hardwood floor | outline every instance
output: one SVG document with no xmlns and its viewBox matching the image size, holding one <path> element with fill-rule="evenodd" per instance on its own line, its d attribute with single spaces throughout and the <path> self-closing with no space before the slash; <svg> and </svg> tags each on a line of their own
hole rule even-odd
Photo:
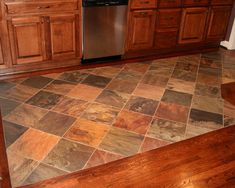
<svg viewBox="0 0 235 188">
<path fill-rule="evenodd" d="M 101 166 L 96 167 L 71 174 L 52 179 L 32 185 L 21 187 L 24 188 L 55 188 L 96 187 L 175 187 L 173 188 L 181 187 L 214 188 L 219 187 L 230 188 L 235 187 L 235 144 L 234 140 L 235 130 L 235 126 L 231 126 L 226 128 L 203 135 L 158 149 L 131 157 L 123 159 Z"/>
<path fill-rule="evenodd" d="M 234 105 L 235 105 L 235 94 L 234 96 L 235 90 L 235 82 L 231 82 L 233 83 L 222 84 L 221 89 L 221 93 L 223 98 L 227 101 Z"/>
</svg>

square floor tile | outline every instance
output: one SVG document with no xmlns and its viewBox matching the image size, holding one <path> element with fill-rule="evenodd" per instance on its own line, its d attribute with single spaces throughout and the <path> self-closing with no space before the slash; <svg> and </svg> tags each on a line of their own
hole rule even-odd
<svg viewBox="0 0 235 188">
<path fill-rule="evenodd" d="M 43 162 L 44 163 L 63 170 L 71 172 L 77 171 L 83 168 L 90 157 L 94 151 L 94 148 L 87 146 L 74 142 L 69 141 L 64 139 L 63 138 L 49 154 L 45 159 Z"/>
<path fill-rule="evenodd" d="M 148 115 L 154 115 L 155 112 L 158 105 L 158 101 L 141 97 L 134 96 L 133 95 L 127 103 L 125 107 L 125 109 L 131 110 L 132 111 L 137 112 Z"/>
<path fill-rule="evenodd" d="M 200 74 L 204 74 L 217 77 L 221 77 L 222 73 L 222 70 L 220 69 L 211 68 L 207 67 L 202 67 L 200 66 L 198 73 Z"/>
<path fill-rule="evenodd" d="M 47 77 L 53 79 L 55 79 L 59 77 L 60 74 L 61 76 L 61 73 L 55 73 L 57 72 L 53 73 L 45 74 L 42 76 Z"/>
<path fill-rule="evenodd" d="M 100 76 L 94 75 L 90 75 L 82 81 L 82 84 L 84 84 L 100 88 L 105 88 L 111 80 L 111 78 Z"/>
<path fill-rule="evenodd" d="M 199 84 L 197 84 L 195 90 L 195 94 L 198 95 L 212 97 L 217 98 L 221 98 L 221 90 L 220 88 L 215 86 L 211 86 Z"/>
<path fill-rule="evenodd" d="M 33 127 L 35 123 L 37 123 L 48 111 L 43 109 L 32 106 L 30 105 L 24 104 L 19 106 L 8 115 L 4 118 L 4 119 L 13 123 L 14 123 L 28 127 Z"/>
<path fill-rule="evenodd" d="M 198 75 L 197 82 L 201 84 L 208 85 L 216 86 L 220 86 L 222 82 L 222 78 L 216 76 L 200 73 Z"/>
<path fill-rule="evenodd" d="M 201 67 L 205 67 L 216 68 L 221 68 L 222 61 L 218 60 L 215 60 L 206 58 L 202 58 L 200 64 Z"/>
<path fill-rule="evenodd" d="M 158 148 L 165 146 L 171 143 L 171 142 L 161 140 L 147 137 L 145 137 L 144 141 L 141 147 L 140 152 L 144 152 L 152 150 Z"/>
<path fill-rule="evenodd" d="M 234 117 L 224 116 L 224 126 L 226 127 L 235 125 L 235 118 Z"/>
<path fill-rule="evenodd" d="M 66 95 L 70 97 L 76 98 L 87 101 L 92 101 L 96 99 L 98 95 L 102 92 L 102 89 L 95 87 L 90 86 L 82 84 L 79 84 Z"/>
<path fill-rule="evenodd" d="M 200 127 L 201 126 L 189 125 L 191 124 L 187 125 L 185 136 L 185 139 L 191 138 L 197 136 L 207 133 L 220 128 L 221 127 L 216 128 Z"/>
<path fill-rule="evenodd" d="M 192 99 L 192 95 L 187 93 L 184 93 L 170 90 L 166 89 L 164 94 L 162 98 L 162 101 L 169 103 L 174 103 L 180 105 L 189 107 L 191 104 Z"/>
<path fill-rule="evenodd" d="M 173 66 L 172 68 L 166 67 L 162 66 L 164 67 L 159 67 L 151 66 L 149 71 L 148 72 L 148 73 L 152 73 L 157 75 L 160 76 L 170 77 L 173 71 Z"/>
<path fill-rule="evenodd" d="M 45 116 L 36 123 L 35 122 L 34 128 L 38 129 L 47 133 L 53 134 L 59 136 L 63 136 L 65 132 L 69 129 L 74 122 L 75 122 L 76 118 L 69 116 L 61 114 L 54 112 L 48 112 Z"/>
<path fill-rule="evenodd" d="M 160 100 L 163 95 L 163 94 L 165 90 L 166 89 L 158 86 L 156 86 L 145 84 L 139 84 L 134 91 L 133 94 L 134 95 L 142 97 L 151 99 L 156 100 Z"/>
<path fill-rule="evenodd" d="M 107 87 L 107 89 L 114 90 L 125 93 L 131 94 L 134 90 L 136 87 L 138 83 L 138 82 L 131 80 L 125 80 L 117 79 L 113 79 L 109 84 Z"/>
<path fill-rule="evenodd" d="M 83 100 L 66 97 L 62 97 L 64 98 L 60 100 L 60 101 L 53 109 L 53 111 L 56 111 L 61 113 L 70 115 L 76 117 L 80 116 L 89 105 L 89 102 Z"/>
<path fill-rule="evenodd" d="M 24 181 L 38 165 L 38 162 L 34 161 L 35 160 L 25 158 L 19 155 L 14 152 L 8 150 L 7 154 L 9 167 L 11 182 L 13 187 L 17 187 L 22 185 Z"/>
<path fill-rule="evenodd" d="M 191 64 L 198 65 L 200 62 L 201 58 L 201 54 L 194 54 L 196 55 L 192 55 L 182 56 L 178 57 L 178 61 L 181 62 L 186 62 Z"/>
<path fill-rule="evenodd" d="M 137 153 L 142 142 L 144 138 L 144 137 L 138 134 L 132 133 L 125 130 L 123 130 L 116 128 L 113 127 L 108 133 L 103 140 L 99 147 L 102 149 L 112 152 L 126 156 L 128 156 L 133 155 Z"/>
<path fill-rule="evenodd" d="M 8 147 L 12 144 L 22 135 L 29 129 L 27 128 L 17 124 L 5 121 L 3 121 L 3 125 L 5 140 L 6 147 Z"/>
<path fill-rule="evenodd" d="M 27 103 L 32 105 L 47 109 L 51 109 L 52 108 L 58 103 L 59 103 L 62 97 L 62 95 L 57 94 L 50 92 L 45 91 L 41 91 L 39 92 L 27 101 Z"/>
<path fill-rule="evenodd" d="M 186 71 L 194 73 L 197 73 L 198 69 L 198 65 L 192 64 L 190 62 L 180 61 L 176 63 L 175 69 L 183 70 Z"/>
<path fill-rule="evenodd" d="M 200 110 L 195 109 L 191 109 L 190 116 L 188 124 L 205 128 L 212 129 L 217 129 L 223 127 L 223 116 L 220 114 L 213 113 Z"/>
<path fill-rule="evenodd" d="M 74 85 L 73 83 L 60 80 L 55 80 L 52 82 L 44 88 L 46 90 L 57 93 L 64 95 L 68 93 L 70 91 L 75 87 L 75 83 Z"/>
<path fill-rule="evenodd" d="M 223 100 L 219 98 L 215 98 L 204 96 L 202 96 L 194 95 L 193 100 L 192 106 L 193 108 L 205 111 L 216 113 L 222 114 L 223 112 Z"/>
<path fill-rule="evenodd" d="M 149 129 L 147 135 L 154 138 L 174 142 L 180 141 L 180 140 L 184 139 L 184 135 L 186 130 L 186 124 L 182 123 L 175 122 L 161 119 L 154 119 Z"/>
<path fill-rule="evenodd" d="M 85 78 L 89 76 L 89 74 L 80 72 L 81 71 L 72 71 L 70 72 L 65 72 L 58 77 L 58 79 L 65 80 L 63 81 L 68 81 L 74 83 L 79 83 L 85 79 Z"/>
<path fill-rule="evenodd" d="M 186 81 L 195 82 L 196 80 L 196 75 L 198 74 L 182 70 L 175 69 L 173 72 L 172 77 L 172 78 L 179 79 Z"/>
<path fill-rule="evenodd" d="M 161 67 L 160 68 L 162 67 L 173 68 L 175 65 L 178 59 L 178 57 L 173 57 L 175 58 L 167 58 L 154 60 L 151 65 L 151 70 L 153 66 L 154 67 L 159 67 L 157 68 Z"/>
<path fill-rule="evenodd" d="M 95 147 L 99 145 L 101 141 L 108 131 L 110 127 L 107 125 L 90 121 L 83 119 L 79 119 L 69 130 L 65 135 L 65 139 L 66 138 L 86 144 Z"/>
<path fill-rule="evenodd" d="M 187 107 L 172 103 L 169 103 L 161 102 L 158 108 L 156 113 L 156 117 L 157 117 L 174 121 L 179 122 L 186 123 L 187 121 L 189 110 L 189 108 Z"/>
<path fill-rule="evenodd" d="M 3 98 L 0 98 L 0 102 L 1 112 L 2 116 L 6 116 L 8 114 L 18 106 L 20 105 L 20 103 L 15 101 Z"/>
<path fill-rule="evenodd" d="M 143 73 L 131 70 L 132 69 L 125 69 L 121 71 L 116 77 L 116 79 L 127 80 L 127 81 L 129 80 L 133 80 L 138 81 L 142 78 L 143 74 Z"/>
<path fill-rule="evenodd" d="M 30 87 L 22 85 L 18 85 L 10 89 L 5 92 L 4 92 L 2 96 L 4 96 L 10 99 L 16 100 L 22 102 L 23 102 L 31 97 L 38 92 L 38 89 L 37 89 Z"/>
<path fill-rule="evenodd" d="M 110 125 L 111 125 L 114 120 L 118 114 L 120 110 L 120 109 L 115 108 L 107 105 L 95 103 L 93 103 L 86 109 L 84 113 L 81 117 L 85 119 L 97 122 L 104 123 Z"/>
<path fill-rule="evenodd" d="M 142 74 L 144 73 L 149 69 L 149 65 L 144 63 L 127 63 L 129 64 L 125 64 L 124 69 L 126 70 L 130 70 L 142 73 Z"/>
<path fill-rule="evenodd" d="M 90 168 L 95 166 L 99 166 L 110 162 L 118 160 L 122 158 L 123 158 L 123 156 L 115 154 L 100 150 L 96 150 L 91 157 L 85 167 L 86 168 Z"/>
<path fill-rule="evenodd" d="M 166 77 L 155 74 L 154 71 L 149 71 L 149 72 L 145 74 L 144 78 L 142 79 L 141 83 L 146 84 L 157 86 L 161 87 L 165 87 L 167 85 L 169 78 L 170 77 Z"/>
<path fill-rule="evenodd" d="M 55 177 L 64 175 L 68 173 L 64 171 L 45 164 L 41 163 L 30 175 L 24 182 L 23 184 L 26 185 L 35 183 L 48 179 Z"/>
<path fill-rule="evenodd" d="M 104 67 L 93 69 L 95 70 L 91 73 L 99 76 L 109 77 L 107 78 L 112 78 L 116 76 L 120 71 L 122 69 L 118 68 L 109 66 L 108 67 Z"/>
<path fill-rule="evenodd" d="M 103 92 L 99 95 L 95 101 L 101 103 L 105 104 L 119 108 L 122 108 L 126 103 L 130 97 L 130 95 L 128 94 L 115 91 L 109 90 L 103 90 Z"/>
<path fill-rule="evenodd" d="M 235 118 L 235 106 L 225 100 L 224 101 L 224 115 L 228 116 L 233 117 Z"/>
<path fill-rule="evenodd" d="M 167 89 L 173 90 L 176 91 L 185 93 L 194 94 L 195 86 L 195 82 L 185 81 L 180 79 L 170 78 L 169 83 L 168 81 Z"/>
<path fill-rule="evenodd" d="M 28 86 L 35 88 L 40 89 L 44 87 L 54 79 L 52 79 L 47 77 L 41 76 L 33 76 L 35 77 L 31 77 L 25 80 L 20 84 Z"/>
<path fill-rule="evenodd" d="M 10 82 L 4 81 L 0 81 L 0 96 L 1 94 L 1 93 L 6 91 L 15 86 L 16 84 Z"/>
<path fill-rule="evenodd" d="M 18 154 L 34 160 L 39 161 L 43 159 L 57 143 L 59 141 L 59 137 L 38 131 L 33 129 L 29 129 L 13 144 L 9 147 L 10 150 L 15 152 Z"/>
<path fill-rule="evenodd" d="M 113 126 L 121 128 L 135 132 L 140 134 L 145 135 L 146 132 L 152 119 L 152 117 L 129 111 L 125 110 L 124 110 L 120 112 L 113 125 Z"/>
</svg>

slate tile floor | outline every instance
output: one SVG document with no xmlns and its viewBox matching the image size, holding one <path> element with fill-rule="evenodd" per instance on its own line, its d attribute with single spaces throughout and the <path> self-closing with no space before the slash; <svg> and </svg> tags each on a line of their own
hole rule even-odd
<svg viewBox="0 0 235 188">
<path fill-rule="evenodd" d="M 118 159 L 160 147 L 230 125 L 235 124 L 235 107 L 222 99 L 220 88 L 221 83 L 231 82 L 235 81 L 235 53 L 221 50 L 216 52 L 177 57 L 115 66 L 103 67 L 87 70 L 80 70 L 5 81 L 0 81 L 0 103 L 2 110 L 4 128 L 12 181 L 14 186 L 32 183 L 56 176 L 103 164 Z"/>
</svg>

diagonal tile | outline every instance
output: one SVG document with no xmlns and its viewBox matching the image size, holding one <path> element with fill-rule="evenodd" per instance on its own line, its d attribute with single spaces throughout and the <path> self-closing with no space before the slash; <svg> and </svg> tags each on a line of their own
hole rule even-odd
<svg viewBox="0 0 235 188">
<path fill-rule="evenodd" d="M 44 88 L 46 90 L 57 93 L 64 95 L 68 93 L 70 91 L 75 87 L 75 83 L 74 85 L 73 83 L 60 80 L 55 80 L 52 82 Z"/>
<path fill-rule="evenodd" d="M 185 136 L 186 140 L 188 138 L 190 138 L 200 135 L 210 132 L 216 129 L 217 128 L 210 129 L 212 128 L 198 126 L 192 125 L 188 124 L 190 125 L 187 125 L 186 134 L 185 132 Z"/>
<path fill-rule="evenodd" d="M 16 84 L 10 82 L 4 81 L 0 81 L 0 96 L 1 94 L 1 93 L 6 91 L 15 86 Z"/>
<path fill-rule="evenodd" d="M 137 153 L 142 142 L 144 138 L 144 137 L 138 134 L 133 133 L 113 127 L 108 133 L 103 140 L 99 147 L 102 149 L 112 152 L 114 152 L 122 155 L 127 156 L 133 155 Z"/>
<path fill-rule="evenodd" d="M 194 55 L 180 56 L 178 59 L 179 62 L 186 62 L 191 64 L 198 65 L 200 62 L 201 58 L 201 54 L 196 54 Z"/>
<path fill-rule="evenodd" d="M 3 121 L 3 125 L 5 140 L 6 147 L 8 147 L 12 144 L 22 135 L 29 129 L 27 128 L 17 124 L 5 121 Z"/>
<path fill-rule="evenodd" d="M 178 58 L 179 57 L 175 57 L 173 58 L 167 58 L 154 60 L 151 64 L 151 67 L 161 67 L 159 68 L 163 67 L 167 67 L 170 68 L 174 67 L 176 62 L 177 62 Z"/>
<path fill-rule="evenodd" d="M 151 66 L 150 69 L 149 73 L 152 72 L 150 73 L 154 73 L 159 76 L 159 75 L 163 76 L 170 77 L 173 71 L 173 66 L 172 68 L 164 67 L 159 67 Z"/>
<path fill-rule="evenodd" d="M 161 102 L 158 108 L 156 113 L 156 117 L 157 117 L 174 121 L 179 122 L 186 123 L 187 121 L 189 110 L 189 108 L 187 107 L 172 103 L 169 103 Z"/>
<path fill-rule="evenodd" d="M 94 151 L 94 148 L 77 143 L 73 142 L 63 139 L 61 139 L 59 143 L 56 146 L 49 154 L 45 159 L 43 162 L 44 163 L 63 170 L 72 172 L 77 171 L 83 168 L 90 157 Z"/>
<path fill-rule="evenodd" d="M 95 122 L 82 119 L 79 119 L 67 132 L 64 137 L 82 143 L 95 147 L 99 145 L 102 139 L 108 131 L 110 127 L 104 124 L 98 123 Z"/>
<path fill-rule="evenodd" d="M 13 144 L 8 148 L 18 154 L 34 160 L 39 161 L 43 159 L 57 143 L 59 141 L 59 137 L 55 136 L 45 133 L 33 129 L 29 129 Z"/>
<path fill-rule="evenodd" d="M 142 73 L 143 74 L 149 69 L 149 65 L 148 64 L 140 63 L 127 63 L 129 64 L 125 64 L 124 69 L 126 70 L 130 70 Z"/>
<path fill-rule="evenodd" d="M 103 90 L 103 92 L 99 95 L 95 101 L 100 103 L 112 106 L 119 108 L 122 108 L 130 97 L 130 95 L 123 93 L 121 93 L 116 91 L 108 90 Z"/>
<path fill-rule="evenodd" d="M 45 86 L 53 80 L 53 79 L 47 77 L 41 76 L 33 76 L 35 77 L 31 77 L 23 81 L 21 84 L 24 85 L 39 89 L 43 88 Z"/>
<path fill-rule="evenodd" d="M 153 137 L 157 139 L 160 139 L 173 142 L 176 142 L 181 140 L 184 139 L 184 135 L 186 130 L 186 124 L 182 123 L 175 122 L 161 119 L 154 119 L 149 129 L 147 135 L 151 137 Z"/>
<path fill-rule="evenodd" d="M 92 103 L 85 111 L 83 115 L 81 117 L 85 119 L 97 122 L 104 123 L 110 125 L 111 125 L 114 120 L 118 114 L 120 110 L 120 109 L 115 108 L 107 105 L 95 103 Z"/>
<path fill-rule="evenodd" d="M 104 77 L 102 76 L 90 75 L 82 81 L 82 84 L 86 84 L 87 85 L 96 87 L 101 88 L 105 88 L 107 85 L 111 80 L 111 78 Z"/>
<path fill-rule="evenodd" d="M 170 103 L 174 103 L 180 105 L 189 107 L 191 104 L 192 99 L 192 95 L 190 94 L 179 92 L 166 89 L 164 94 L 162 98 L 162 101 Z"/>
<path fill-rule="evenodd" d="M 146 132 L 153 117 L 144 115 L 129 111 L 125 110 L 124 110 L 120 112 L 113 125 L 113 126 L 121 128 L 135 132 L 140 134 L 145 135 Z"/>
<path fill-rule="evenodd" d="M 224 126 L 226 127 L 235 125 L 235 118 L 234 117 L 230 117 L 225 115 L 224 118 Z"/>
<path fill-rule="evenodd" d="M 98 95 L 102 92 L 102 89 L 95 87 L 90 86 L 83 84 L 79 84 L 66 95 L 70 97 L 76 98 L 87 101 L 92 101 L 96 99 Z"/>
<path fill-rule="evenodd" d="M 59 136 L 63 136 L 65 132 L 69 129 L 71 125 L 75 122 L 76 118 L 74 118 L 70 116 L 65 115 L 54 112 L 48 112 L 45 116 L 36 123 L 35 122 L 34 128 L 38 129 L 47 133 L 53 134 Z"/>
<path fill-rule="evenodd" d="M 162 87 L 155 86 L 146 84 L 139 84 L 136 88 L 133 93 L 133 95 L 138 96 L 145 98 L 147 98 L 155 100 L 160 100 L 164 93 L 165 89 Z"/>
<path fill-rule="evenodd" d="M 109 77 L 107 78 L 112 78 L 116 76 L 120 71 L 121 69 L 116 67 L 108 66 L 109 67 L 104 67 L 93 69 L 95 70 L 91 73 L 99 76 Z"/>
<path fill-rule="evenodd" d="M 0 104 L 1 112 L 2 116 L 5 116 L 15 109 L 16 107 L 20 105 L 20 103 L 12 100 L 1 98 L 0 99 Z"/>
<path fill-rule="evenodd" d="M 53 108 L 53 111 L 55 111 L 69 115 L 76 117 L 80 116 L 88 106 L 89 104 L 89 102 L 83 100 L 66 97 L 63 97 L 59 103 Z"/>
<path fill-rule="evenodd" d="M 127 81 L 130 80 L 138 81 L 142 78 L 143 74 L 143 73 L 131 70 L 132 69 L 125 69 L 123 70 L 115 77 L 116 79 L 127 80 Z"/>
<path fill-rule="evenodd" d="M 169 83 L 168 81 L 167 89 L 173 90 L 176 91 L 185 93 L 194 94 L 195 86 L 195 82 L 185 81 L 180 79 L 170 78 Z"/>
<path fill-rule="evenodd" d="M 169 78 L 167 77 L 161 76 L 154 73 L 154 71 L 149 71 L 149 72 L 145 74 L 144 78 L 142 79 L 141 83 L 146 84 L 157 86 L 161 87 L 165 87 L 167 85 Z"/>
<path fill-rule="evenodd" d="M 192 64 L 190 62 L 180 61 L 176 63 L 175 69 L 183 70 L 186 71 L 190 72 L 195 73 L 198 71 L 198 65 Z"/>
<path fill-rule="evenodd" d="M 85 79 L 85 78 L 89 76 L 89 74 L 80 72 L 81 71 L 72 71 L 70 72 L 66 72 L 60 75 L 58 78 L 59 79 L 66 81 L 72 82 L 75 83 L 79 83 Z"/>
<path fill-rule="evenodd" d="M 154 115 L 155 112 L 158 105 L 158 101 L 157 101 L 150 99 L 134 96 L 133 95 L 127 103 L 125 107 L 125 109 L 126 109 L 136 112 L 142 113 L 148 115 Z"/>
<path fill-rule="evenodd" d="M 47 109 L 51 109 L 52 108 L 61 100 L 62 96 L 62 95 L 57 94 L 45 91 L 41 91 L 39 92 L 27 101 L 27 103 L 32 105 Z"/>
<path fill-rule="evenodd" d="M 209 75 L 210 74 L 199 73 L 197 78 L 197 82 L 204 85 L 207 85 L 220 86 L 222 82 L 222 78 L 221 78 L 217 76 Z"/>
<path fill-rule="evenodd" d="M 19 106 L 8 115 L 4 118 L 4 119 L 13 123 L 14 123 L 25 126 L 29 127 L 33 127 L 35 123 L 37 123 L 47 112 L 47 110 L 46 110 L 31 106 L 31 105 L 24 104 Z"/>
<path fill-rule="evenodd" d="M 233 117 L 235 118 L 235 106 L 225 100 L 224 101 L 224 115 L 228 116 Z"/>
<path fill-rule="evenodd" d="M 166 141 L 165 141 L 157 139 L 146 137 L 145 136 L 144 142 L 141 147 L 140 152 L 144 152 L 152 150 L 158 148 L 165 146 L 171 143 L 172 142 Z"/>
<path fill-rule="evenodd" d="M 211 97 L 216 98 L 221 98 L 221 90 L 220 88 L 215 86 L 211 86 L 199 84 L 197 84 L 195 90 L 195 94 L 198 95 Z"/>
<path fill-rule="evenodd" d="M 95 166 L 99 166 L 110 162 L 118 160 L 123 158 L 123 156 L 115 154 L 100 150 L 96 150 L 91 157 L 85 167 L 86 168 L 90 168 Z"/>
<path fill-rule="evenodd" d="M 194 73 L 182 70 L 175 69 L 173 72 L 172 77 L 172 78 L 184 80 L 184 81 L 195 82 L 196 80 L 196 73 Z"/>
</svg>

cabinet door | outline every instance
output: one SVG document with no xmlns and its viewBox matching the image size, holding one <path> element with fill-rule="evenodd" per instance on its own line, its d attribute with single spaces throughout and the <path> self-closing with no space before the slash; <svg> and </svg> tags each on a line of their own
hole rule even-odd
<svg viewBox="0 0 235 188">
<path fill-rule="evenodd" d="M 184 9 L 181 22 L 180 32 L 179 43 L 182 44 L 192 43 L 201 42 L 204 40 L 205 36 L 205 31 L 207 19 L 208 12 L 208 8 L 188 8 Z"/>
<path fill-rule="evenodd" d="M 11 43 L 12 53 L 14 64 L 18 64 L 35 62 L 39 62 L 45 59 L 45 53 L 44 32 L 44 25 L 43 20 L 39 17 L 27 17 L 23 18 L 13 18 L 9 23 L 9 28 Z"/>
<path fill-rule="evenodd" d="M 79 39 L 79 34 L 80 30 L 77 29 L 78 20 L 77 15 L 71 14 L 68 15 L 64 15 L 52 16 L 50 18 L 50 31 L 51 45 L 52 59 L 56 59 L 60 58 L 64 59 L 69 58 L 78 57 L 80 56 L 79 51 L 80 51 L 78 45 L 80 40 Z"/>
<path fill-rule="evenodd" d="M 209 25 L 207 35 L 207 39 L 218 40 L 218 41 L 224 39 L 224 38 L 226 34 L 227 28 L 229 21 L 231 11 L 231 7 L 229 6 L 222 6 L 218 7 L 212 7 L 210 12 Z"/>
<path fill-rule="evenodd" d="M 153 47 L 154 34 L 155 22 L 156 16 L 156 12 L 153 10 L 143 10 L 139 11 L 136 11 L 130 12 L 129 19 L 129 31 L 127 40 L 128 42 L 128 50 L 137 50 L 148 49 Z"/>
</svg>

